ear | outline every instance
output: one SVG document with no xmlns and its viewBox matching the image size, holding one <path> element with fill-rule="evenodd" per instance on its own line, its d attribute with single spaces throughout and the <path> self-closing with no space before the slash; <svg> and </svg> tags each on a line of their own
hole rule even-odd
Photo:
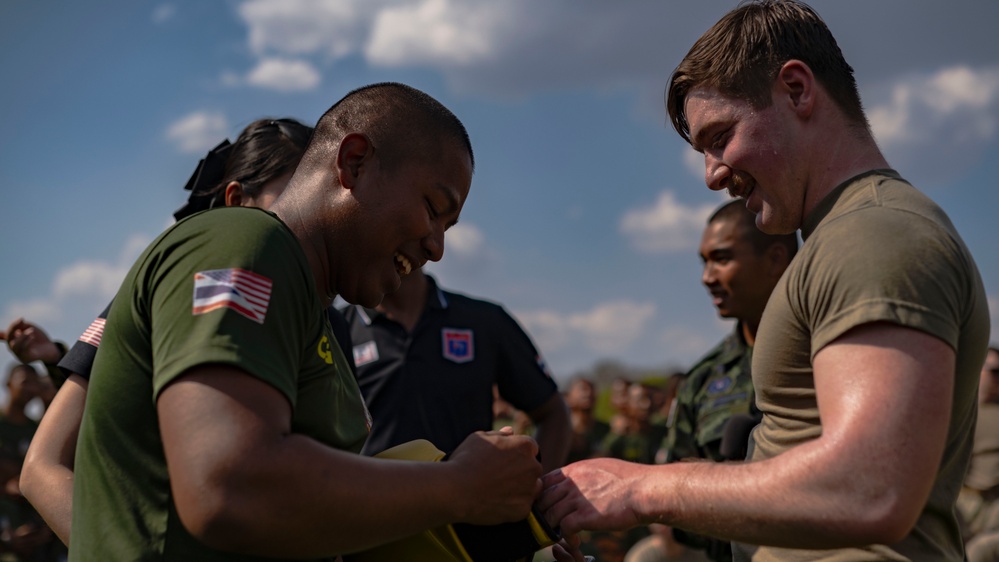
<svg viewBox="0 0 999 562">
<path fill-rule="evenodd" d="M 354 189 L 365 170 L 373 155 L 374 147 L 370 140 L 366 135 L 359 133 L 350 133 L 343 138 L 338 147 L 336 157 L 336 170 L 340 185 L 347 189 Z"/>
<path fill-rule="evenodd" d="M 817 83 L 809 66 L 800 60 L 793 59 L 786 62 L 779 71 L 776 79 L 774 96 L 776 101 L 785 101 L 791 109 L 801 117 L 809 117 L 813 111 L 817 92 Z"/>
<path fill-rule="evenodd" d="M 236 181 L 231 181 L 226 186 L 224 192 L 224 202 L 227 207 L 232 207 L 241 206 L 243 201 L 243 195 L 241 183 Z"/>
</svg>

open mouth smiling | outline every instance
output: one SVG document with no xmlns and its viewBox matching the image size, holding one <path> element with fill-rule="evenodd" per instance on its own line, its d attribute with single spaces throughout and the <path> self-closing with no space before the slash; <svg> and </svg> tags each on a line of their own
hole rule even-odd
<svg viewBox="0 0 999 562">
<path fill-rule="evenodd" d="M 413 263 L 405 256 L 399 253 L 395 253 L 394 258 L 395 264 L 397 272 L 402 276 L 408 275 L 413 269 Z"/>
</svg>

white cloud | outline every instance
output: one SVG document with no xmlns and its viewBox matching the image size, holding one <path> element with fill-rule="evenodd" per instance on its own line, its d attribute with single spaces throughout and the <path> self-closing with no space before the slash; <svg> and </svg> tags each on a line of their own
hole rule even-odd
<svg viewBox="0 0 999 562">
<path fill-rule="evenodd" d="M 485 234 L 475 225 L 467 221 L 462 221 L 446 231 L 445 238 L 445 246 L 444 259 L 437 263 L 432 262 L 425 265 L 425 270 L 434 275 L 443 286 L 452 287 L 469 287 L 479 285 L 482 280 L 490 278 L 495 273 L 495 266 L 500 262 L 500 258 L 495 250 L 487 245 Z"/>
<path fill-rule="evenodd" d="M 890 100 L 871 108 L 868 113 L 872 128 L 879 142 L 884 146 L 925 142 L 941 143 L 940 133 L 948 133 L 951 139 L 960 142 L 988 140 L 995 136 L 999 117 L 999 68 L 973 69 L 963 66 L 944 69 L 934 74 L 905 79 L 895 84 Z"/>
<path fill-rule="evenodd" d="M 999 135 L 999 67 L 974 68 L 966 66 L 953 66 L 934 73 L 910 76 L 897 81 L 890 89 L 890 96 L 871 105 L 868 115 L 875 137 L 893 165 L 907 175 L 936 181 L 945 180 L 962 172 L 983 157 L 983 149 Z"/>
<path fill-rule="evenodd" d="M 674 192 L 667 190 L 661 192 L 657 201 L 652 207 L 634 209 L 625 213 L 620 222 L 620 231 L 629 238 L 633 247 L 642 252 L 651 253 L 664 253 L 688 250 L 696 246 L 703 230 L 706 221 L 716 206 L 711 203 L 690 207 L 677 201 Z"/>
<path fill-rule="evenodd" d="M 466 222 L 462 222 L 455 225 L 446 232 L 445 239 L 446 249 L 449 255 L 453 255 L 460 259 L 474 257 L 481 254 L 485 246 L 485 238 L 481 230 L 472 224 Z"/>
<path fill-rule="evenodd" d="M 594 3 L 581 4 L 567 0 L 553 0 L 543 3 L 522 0 L 341 0 L 335 3 L 322 0 L 248 0 L 237 9 L 249 29 L 249 50 L 259 57 L 274 54 L 321 57 L 328 62 L 361 53 L 370 65 L 394 67 L 417 65 L 438 69 L 456 89 L 498 95 L 516 95 L 578 84 L 597 84 L 606 89 L 625 84 L 656 84 L 658 90 L 674 61 L 663 61 L 660 47 L 663 41 L 681 43 L 681 39 L 663 30 L 663 22 L 671 21 L 668 6 L 652 3 L 635 5 L 624 11 L 614 4 Z M 706 13 L 718 11 L 698 6 L 690 9 Z"/>
<path fill-rule="evenodd" d="M 365 48 L 366 57 L 374 64 L 389 66 L 400 66 L 409 64 L 468 65 L 491 57 L 501 36 L 511 37 L 507 32 L 514 30 L 515 25 L 507 4 L 494 2 L 480 3 L 451 0 L 426 0 L 421 2 L 388 7 L 375 16 L 370 38 Z"/>
<path fill-rule="evenodd" d="M 335 58 L 341 58 L 360 50 L 370 30 L 371 22 L 384 2 L 376 0 L 346 0 L 335 2 L 320 0 L 251 0 L 240 5 L 239 14 L 249 27 L 249 42 L 251 50 L 260 56 L 272 52 L 298 55 L 324 53 Z"/>
<path fill-rule="evenodd" d="M 246 80 L 250 85 L 282 92 L 296 92 L 313 90 L 321 83 L 321 75 L 308 61 L 277 58 L 265 58 L 259 62 L 255 68 L 248 73 Z"/>
<path fill-rule="evenodd" d="M 660 351 L 664 357 L 670 357 L 677 361 L 682 361 L 685 365 L 690 365 L 715 345 L 718 340 L 712 340 L 703 333 L 694 331 L 684 326 L 673 326 L 664 330 L 659 337 Z M 732 330 L 730 323 L 723 327 L 727 330 Z"/>
<path fill-rule="evenodd" d="M 172 4 L 160 4 L 154 8 L 152 15 L 152 21 L 156 24 L 161 24 L 170 20 L 175 16 L 177 9 L 176 5 Z"/>
<path fill-rule="evenodd" d="M 215 146 L 220 138 L 224 138 L 228 134 L 229 126 L 225 115 L 219 112 L 199 111 L 185 116 L 169 126 L 166 133 L 166 138 L 175 143 L 182 152 L 192 154 L 198 154 L 203 153 Z"/>
<path fill-rule="evenodd" d="M 599 304 L 589 311 L 570 314 L 561 314 L 550 310 L 522 311 L 514 314 L 546 354 L 559 350 L 581 337 L 590 351 L 601 353 L 620 353 L 625 351 L 643 335 L 649 322 L 655 317 L 656 305 L 650 302 L 637 302 L 626 300 L 615 300 Z"/>
<path fill-rule="evenodd" d="M 244 0 L 237 12 L 247 25 L 249 50 L 259 57 L 271 55 L 319 56 L 325 63 L 360 54 L 373 66 L 419 65 L 437 69 L 454 88 L 483 94 L 520 96 L 546 90 L 584 85 L 606 90 L 624 86 L 654 93 L 660 109 L 662 89 L 667 77 L 698 35 L 716 21 L 728 9 L 710 2 L 688 3 L 680 17 L 670 2 L 631 2 L 626 10 L 612 2 L 503 0 Z M 864 8 L 877 13 L 864 22 L 856 22 L 857 3 L 826 3 L 821 12 L 834 30 L 841 30 L 840 42 L 848 53 L 877 53 L 877 57 L 853 56 L 851 62 L 860 70 L 892 68 L 904 73 L 923 64 L 943 64 L 949 60 L 995 60 L 986 46 L 995 7 L 986 8 L 980 0 L 958 0 L 958 8 L 926 5 L 908 15 L 906 29 L 887 46 L 876 31 L 877 22 L 894 13 L 911 7 L 902 0 L 886 0 Z M 941 20 L 965 33 L 960 42 L 926 41 L 926 37 L 939 35 Z"/>
<path fill-rule="evenodd" d="M 23 301 L 8 301 L 4 307 L 4 318 L 11 319 L 22 317 L 42 327 L 53 337 L 64 339 L 68 337 L 75 338 L 89 323 L 113 298 L 128 270 L 144 248 L 151 242 L 151 237 L 140 235 L 133 235 L 126 240 L 115 262 L 92 260 L 83 260 L 71 263 L 57 271 L 50 286 L 49 294 Z"/>
<path fill-rule="evenodd" d="M 704 155 L 691 148 L 687 145 L 687 149 L 683 151 L 683 163 L 686 170 L 696 178 L 703 182 L 705 177 L 705 164 Z"/>
</svg>

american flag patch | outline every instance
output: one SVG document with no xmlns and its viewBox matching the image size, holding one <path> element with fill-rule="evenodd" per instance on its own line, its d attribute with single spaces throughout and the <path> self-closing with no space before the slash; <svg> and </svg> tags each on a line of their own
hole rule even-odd
<svg viewBox="0 0 999 562">
<path fill-rule="evenodd" d="M 99 347 L 102 338 L 106 320 L 103 318 L 97 317 L 78 339 L 82 342 L 89 344 L 95 347 Z"/>
<path fill-rule="evenodd" d="M 194 293 L 192 314 L 196 315 L 203 314 L 225 306 L 258 323 L 263 324 L 271 294 L 272 282 L 269 278 L 243 269 L 235 268 L 197 272 L 194 277 Z"/>
</svg>

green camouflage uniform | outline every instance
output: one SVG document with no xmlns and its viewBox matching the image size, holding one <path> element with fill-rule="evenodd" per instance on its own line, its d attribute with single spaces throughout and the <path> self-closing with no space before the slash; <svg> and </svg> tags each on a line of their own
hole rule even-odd
<svg viewBox="0 0 999 562">
<path fill-rule="evenodd" d="M 678 391 L 674 411 L 664 445 L 667 451 L 666 462 L 674 462 L 688 458 L 709 459 L 718 462 L 726 460 L 719 451 L 726 422 L 735 414 L 756 414 L 752 381 L 750 372 L 752 348 L 744 342 L 741 322 L 732 333 L 702 358 L 688 373 Z"/>
<path fill-rule="evenodd" d="M 717 462 L 728 460 L 721 454 L 720 447 L 726 423 L 735 414 L 758 414 L 755 404 L 751 372 L 752 347 L 746 344 L 742 334 L 742 324 L 738 323 L 734 331 L 708 353 L 689 371 L 678 391 L 664 445 L 667 463 L 690 458 L 707 459 Z M 732 561 L 731 543 L 686 532 L 680 529 L 673 529 L 674 536 L 681 543 L 704 550 L 711 559 L 717 561 Z"/>
</svg>

